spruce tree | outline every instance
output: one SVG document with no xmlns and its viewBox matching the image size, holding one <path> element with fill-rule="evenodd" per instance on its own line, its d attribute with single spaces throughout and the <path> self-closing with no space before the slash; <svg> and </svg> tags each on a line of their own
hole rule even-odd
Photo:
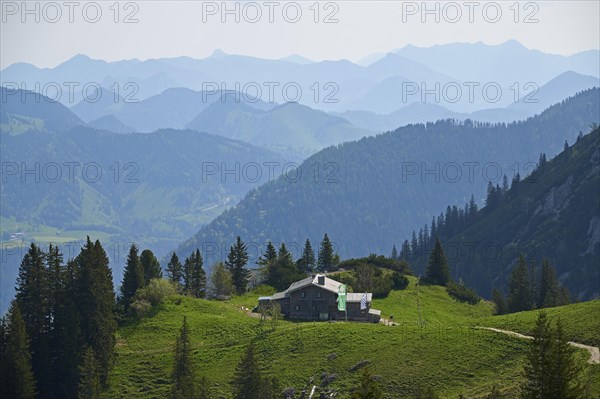
<svg viewBox="0 0 600 399">
<path fill-rule="evenodd" d="M 199 381 L 198 392 L 198 399 L 211 399 L 210 388 L 208 380 L 205 376 L 202 376 Z"/>
<path fill-rule="evenodd" d="M 138 254 L 138 247 L 133 243 L 130 248 L 125 267 L 121 289 L 121 294 L 120 301 L 125 307 L 127 309 L 135 294 L 138 289 L 144 286 L 144 272 Z"/>
<path fill-rule="evenodd" d="M 87 237 L 86 243 L 76 259 L 78 266 L 77 292 L 76 296 L 80 318 L 80 326 L 83 343 L 91 347 L 96 355 L 100 380 L 102 384 L 106 383 L 109 369 L 112 362 L 115 342 L 116 325 L 115 316 L 115 301 L 112 274 L 106 253 L 98 240 L 94 243 Z"/>
<path fill-rule="evenodd" d="M 302 256 L 298 259 L 297 263 L 300 270 L 307 274 L 312 272 L 315 269 L 316 263 L 314 251 L 311 244 L 309 239 L 306 239 L 305 245 L 303 249 Z"/>
<path fill-rule="evenodd" d="M 191 276 L 192 280 L 191 289 L 191 295 L 197 298 L 205 298 L 206 294 L 206 286 L 207 282 L 206 273 L 203 268 L 203 260 L 199 249 L 197 249 L 194 254 L 193 259 Z"/>
<path fill-rule="evenodd" d="M 260 395 L 262 378 L 257 361 L 254 354 L 254 344 L 250 343 L 247 347 L 245 352 L 241 360 L 238 364 L 234 373 L 234 377 L 232 381 L 233 395 L 234 399 L 263 399 Z"/>
<path fill-rule="evenodd" d="M 327 234 L 325 234 L 323 239 L 321 242 L 318 253 L 317 270 L 323 272 L 327 272 L 333 270 L 335 264 L 335 260 L 332 243 L 331 243 Z"/>
<path fill-rule="evenodd" d="M 556 321 L 556 326 L 554 332 L 554 340 L 552 350 L 552 362 L 553 370 L 551 384 L 551 397 L 566 399 L 576 399 L 583 398 L 583 388 L 579 382 L 582 369 L 576 356 L 576 350 L 568 341 L 562 320 L 558 317 Z"/>
<path fill-rule="evenodd" d="M 355 389 L 349 399 L 383 399 L 383 394 L 379 386 L 378 382 L 374 380 L 372 373 L 370 371 L 369 367 L 365 367 L 362 371 L 358 385 Z"/>
<path fill-rule="evenodd" d="M 195 399 L 196 393 L 190 343 L 190 331 L 188 326 L 186 317 L 184 316 L 181 328 L 177 337 L 174 350 L 175 354 L 174 365 L 172 375 L 173 384 L 172 387 L 172 395 L 173 399 Z"/>
<path fill-rule="evenodd" d="M 167 274 L 169 281 L 173 282 L 179 287 L 181 286 L 183 277 L 183 268 L 176 253 L 174 251 L 167 266 Z"/>
<path fill-rule="evenodd" d="M 162 278 L 162 271 L 158 260 L 151 250 L 147 249 L 140 254 L 140 261 L 142 268 L 144 272 L 144 285 L 147 285 L 151 279 L 158 279 Z"/>
<path fill-rule="evenodd" d="M 55 309 L 52 336 L 53 357 L 54 359 L 53 370 L 56 398 L 75 398 L 78 392 L 79 374 L 79 365 L 81 354 L 81 348 L 85 347 L 81 330 L 81 318 L 78 307 L 79 283 L 79 273 L 78 264 L 74 259 L 67 263 L 62 275 L 61 291 L 57 294 L 57 301 L 60 305 Z"/>
<path fill-rule="evenodd" d="M 250 272 L 246 267 L 249 258 L 246 246 L 241 240 L 240 236 L 237 236 L 235 244 L 231 246 L 226 263 L 225 263 L 232 276 L 232 281 L 236 289 L 236 292 L 241 295 L 245 293 L 250 276 Z"/>
<path fill-rule="evenodd" d="M 13 301 L 8 313 L 8 322 L 6 326 L 5 338 L 6 342 L 2 362 L 3 369 L 1 370 L 3 386 L 1 388 L 3 394 L 2 398 L 21 399 L 33 399 L 36 394 L 36 385 L 34 375 L 32 370 L 31 355 L 28 336 L 25 323 L 23 319 L 17 302 Z"/>
<path fill-rule="evenodd" d="M 567 399 L 576 399 L 583 398 L 583 392 L 579 382 L 579 376 L 581 369 L 575 357 L 575 349 L 569 344 L 561 321 L 558 319 L 554 330 L 545 312 L 540 310 L 533 333 L 533 339 L 530 345 L 525 366 L 525 381 L 521 387 L 522 399 L 556 398 Z"/>
<path fill-rule="evenodd" d="M 100 382 L 97 367 L 97 363 L 94 352 L 90 347 L 87 347 L 83 355 L 82 363 L 80 367 L 80 379 L 78 393 L 78 399 L 99 399 L 101 390 Z"/>
<path fill-rule="evenodd" d="M 529 273 L 524 256 L 520 254 L 517 265 L 512 271 L 509 282 L 508 312 L 512 313 L 531 309 L 532 301 L 532 296 L 530 278 Z"/>
<path fill-rule="evenodd" d="M 400 259 L 399 258 L 398 252 L 396 247 L 394 243 L 391 254 L 391 259 L 396 260 Z"/>
<path fill-rule="evenodd" d="M 561 304 L 560 293 L 558 281 L 554 270 L 549 263 L 547 259 L 542 260 L 541 276 L 539 289 L 537 297 L 537 307 L 540 308 L 554 307 Z"/>
<path fill-rule="evenodd" d="M 264 254 L 259 257 L 257 264 L 260 266 L 266 266 L 277 258 L 277 252 L 275 248 L 275 247 L 271 241 L 269 241 L 267 245 L 267 247 Z"/>
<path fill-rule="evenodd" d="M 46 397 L 51 390 L 51 381 L 48 372 L 51 368 L 51 359 L 50 336 L 51 331 L 50 298 L 51 297 L 49 275 L 45 262 L 46 256 L 39 247 L 32 242 L 21 263 L 17 280 L 16 299 L 20 312 L 20 316 L 24 321 L 31 351 L 31 362 L 36 384 L 42 398 Z"/>
<path fill-rule="evenodd" d="M 293 258 L 287 247 L 283 241 L 280 245 L 278 252 L 278 257 L 279 259 L 283 259 L 287 262 L 293 262 Z"/>
<path fill-rule="evenodd" d="M 503 294 L 497 289 L 493 289 L 491 298 L 493 303 L 495 304 L 495 314 L 497 315 L 501 315 L 506 313 L 506 302 L 505 302 Z"/>
<path fill-rule="evenodd" d="M 446 286 L 450 280 L 450 277 L 448 263 L 439 239 L 436 238 L 435 244 L 430 256 L 429 262 L 427 266 L 425 280 L 436 285 Z"/>
</svg>

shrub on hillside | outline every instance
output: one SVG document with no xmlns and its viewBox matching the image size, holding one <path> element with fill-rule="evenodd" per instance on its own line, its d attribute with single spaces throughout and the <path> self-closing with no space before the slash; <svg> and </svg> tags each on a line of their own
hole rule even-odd
<svg viewBox="0 0 600 399">
<path fill-rule="evenodd" d="M 151 279 L 147 286 L 137 290 L 133 301 L 145 301 L 149 302 L 153 306 L 155 306 L 162 302 L 166 297 L 178 294 L 177 293 L 177 290 L 174 284 L 164 279 Z"/>
<path fill-rule="evenodd" d="M 465 285 L 462 280 L 457 283 L 453 281 L 450 281 L 446 289 L 449 295 L 458 300 L 463 302 L 467 302 L 470 304 L 477 304 L 481 299 L 476 293 L 475 291 Z"/>
<path fill-rule="evenodd" d="M 391 277 L 392 281 L 392 286 L 394 290 L 402 290 L 408 287 L 409 282 L 407 277 L 397 272 L 393 272 Z"/>
</svg>

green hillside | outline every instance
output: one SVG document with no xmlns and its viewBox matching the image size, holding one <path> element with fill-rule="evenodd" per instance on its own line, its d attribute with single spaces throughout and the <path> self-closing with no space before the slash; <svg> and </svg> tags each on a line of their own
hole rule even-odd
<svg viewBox="0 0 600 399">
<path fill-rule="evenodd" d="M 361 360 L 370 360 L 374 374 L 378 375 L 387 398 L 412 398 L 418 386 L 432 386 L 443 398 L 456 398 L 460 393 L 473 398 L 483 398 L 496 383 L 508 397 L 514 397 L 522 377 L 521 373 L 527 341 L 488 331 L 471 329 L 470 325 L 493 325 L 496 320 L 491 315 L 491 306 L 485 302 L 472 306 L 457 302 L 446 295 L 441 287 L 424 286 L 419 288 L 419 303 L 425 326 L 420 329 L 416 297 L 416 280 L 412 277 L 409 287 L 401 291 L 393 291 L 387 299 L 374 301 L 373 307 L 382 309 L 385 317 L 392 313 L 399 324 L 395 326 L 336 322 L 297 322 L 281 321 L 273 332 L 268 325 L 261 332 L 258 319 L 247 315 L 240 307 L 254 307 L 258 295 L 252 294 L 225 302 L 199 300 L 186 297 L 169 297 L 150 317 L 127 323 L 119 329 L 116 359 L 105 398 L 162 398 L 169 392 L 174 340 L 185 314 L 192 332 L 193 353 L 198 376 L 208 376 L 214 398 L 230 398 L 229 381 L 246 344 L 256 337 L 258 356 L 267 373 L 278 376 L 283 388 L 295 386 L 297 394 L 306 387 L 311 377 L 318 386 L 324 373 L 336 375 L 329 387 L 339 389 L 339 398 L 345 398 L 357 379 L 358 373 L 349 370 Z M 581 361 L 586 369 L 585 378 L 600 380 L 600 365 L 587 365 L 587 352 L 581 351 Z M 562 312 L 567 318 L 575 307 L 565 307 Z M 596 396 L 600 393 L 600 384 L 593 387 Z"/>
<path fill-rule="evenodd" d="M 544 309 L 550 318 L 560 317 L 563 320 L 565 329 L 567 334 L 572 341 L 593 346 L 600 346 L 600 319 L 598 316 L 600 313 L 600 300 L 585 302 L 552 308 Z M 484 318 L 476 321 L 478 325 L 499 328 L 518 332 L 524 334 L 529 335 L 533 329 L 539 311 L 529 311 Z"/>
</svg>

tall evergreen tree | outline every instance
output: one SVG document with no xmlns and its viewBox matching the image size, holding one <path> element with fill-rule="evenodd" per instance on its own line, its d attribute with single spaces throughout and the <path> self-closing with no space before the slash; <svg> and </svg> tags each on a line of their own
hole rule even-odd
<svg viewBox="0 0 600 399">
<path fill-rule="evenodd" d="M 234 377 L 231 384 L 233 389 L 234 399 L 263 399 L 260 395 L 262 378 L 257 361 L 254 354 L 254 344 L 250 343 L 247 347 L 245 352 L 241 360 L 238 364 L 234 373 Z"/>
<path fill-rule="evenodd" d="M 81 331 L 81 319 L 78 307 L 79 279 L 78 263 L 74 260 L 70 260 L 67 264 L 62 274 L 61 290 L 57 295 L 57 301 L 59 305 L 55 310 L 54 315 L 52 335 L 52 343 L 54 363 L 52 369 L 56 398 L 76 398 L 78 393 L 79 373 L 79 365 L 81 354 L 81 348 L 85 347 Z"/>
<path fill-rule="evenodd" d="M 317 266 L 317 270 L 323 272 L 329 271 L 333 270 L 334 266 L 335 259 L 333 251 L 333 247 L 327 234 L 325 234 L 323 239 L 321 242 L 318 254 Z"/>
<path fill-rule="evenodd" d="M 517 312 L 531 309 L 532 301 L 531 283 L 529 273 L 525 259 L 523 255 L 520 255 L 519 257 L 517 266 L 512 271 L 509 282 L 508 312 Z"/>
<path fill-rule="evenodd" d="M 497 289 L 493 289 L 491 298 L 493 303 L 495 304 L 495 314 L 497 315 L 501 315 L 506 313 L 506 302 L 505 302 L 503 294 Z"/>
<path fill-rule="evenodd" d="M 198 390 L 198 399 L 210 399 L 211 397 L 210 388 L 208 380 L 205 376 L 202 376 L 199 381 Z"/>
<path fill-rule="evenodd" d="M 23 319 L 17 302 L 13 301 L 8 313 L 8 322 L 6 326 L 5 338 L 6 342 L 2 362 L 2 386 L 0 389 L 4 398 L 19 399 L 33 399 L 36 394 L 36 387 L 34 375 L 32 370 L 31 355 L 26 325 Z"/>
<path fill-rule="evenodd" d="M 183 278 L 183 268 L 176 253 L 174 251 L 167 266 L 167 274 L 169 281 L 174 282 L 177 286 L 181 286 Z"/>
<path fill-rule="evenodd" d="M 409 240 L 405 240 L 402 245 L 400 256 L 401 260 L 406 261 L 408 261 L 410 257 L 411 254 L 410 245 L 408 241 Z"/>
<path fill-rule="evenodd" d="M 559 284 L 554 270 L 547 259 L 542 260 L 541 276 L 539 289 L 537 294 L 536 303 L 538 308 L 542 308 L 559 306 L 561 304 Z"/>
<path fill-rule="evenodd" d="M 193 369 L 193 364 L 191 355 L 190 336 L 190 331 L 188 326 L 186 317 L 184 316 L 181 328 L 177 337 L 174 350 L 175 354 L 174 365 L 172 375 L 173 384 L 172 387 L 172 395 L 173 399 L 195 399 L 196 393 Z"/>
<path fill-rule="evenodd" d="M 315 269 L 316 265 L 315 254 L 309 239 L 306 239 L 305 245 L 303 249 L 302 255 L 297 261 L 299 269 L 306 273 L 311 273 Z"/>
<path fill-rule="evenodd" d="M 151 279 L 158 279 L 162 278 L 162 271 L 158 260 L 151 250 L 145 249 L 140 255 L 140 261 L 142 268 L 144 272 L 144 285 L 147 285 Z"/>
<path fill-rule="evenodd" d="M 378 383 L 373 377 L 372 373 L 370 371 L 369 367 L 365 367 L 362 371 L 358 385 L 355 389 L 349 399 L 383 399 L 383 394 Z"/>
<path fill-rule="evenodd" d="M 97 368 L 97 364 L 94 352 L 89 346 L 84 352 L 81 366 L 80 367 L 80 378 L 78 394 L 78 399 L 100 399 L 101 387 Z"/>
<path fill-rule="evenodd" d="M 448 263 L 439 239 L 437 238 L 431 253 L 428 265 L 426 269 L 426 280 L 431 283 L 443 286 L 446 286 L 450 280 L 450 277 Z"/>
<path fill-rule="evenodd" d="M 390 257 L 394 260 L 398 260 L 399 258 L 398 252 L 396 247 L 394 243 Z"/>
<path fill-rule="evenodd" d="M 100 380 L 102 384 L 106 383 L 109 369 L 112 362 L 115 342 L 116 324 L 114 311 L 115 307 L 115 301 L 112 274 L 106 253 L 98 240 L 94 243 L 87 237 L 86 243 L 76 259 L 78 265 L 77 294 L 77 301 L 80 318 L 81 337 L 85 345 L 89 345 L 96 355 Z"/>
<path fill-rule="evenodd" d="M 576 356 L 576 349 L 569 344 L 562 320 L 558 317 L 556 321 L 556 325 L 554 333 L 554 337 L 551 366 L 553 366 L 553 370 L 551 384 L 551 397 L 566 399 L 576 399 L 583 398 L 583 389 L 579 381 L 582 368 Z"/>
<path fill-rule="evenodd" d="M 411 250 L 410 254 L 411 259 L 414 259 L 418 257 L 420 253 L 419 254 L 419 249 L 417 236 L 415 231 L 413 230 L 412 234 L 410 250 Z"/>
<path fill-rule="evenodd" d="M 125 267 L 121 289 L 121 294 L 120 301 L 127 309 L 138 288 L 144 287 L 144 272 L 138 254 L 138 248 L 136 244 L 131 244 Z"/>
<path fill-rule="evenodd" d="M 287 262 L 293 262 L 293 258 L 287 247 L 283 241 L 280 245 L 278 252 L 278 258 L 283 259 Z"/>
<path fill-rule="evenodd" d="M 249 258 L 246 246 L 238 235 L 235 244 L 231 246 L 226 263 L 225 263 L 232 276 L 232 280 L 238 294 L 242 294 L 246 292 L 248 281 L 250 277 L 250 273 L 246 266 Z"/>
<path fill-rule="evenodd" d="M 269 241 L 267 245 L 267 247 L 265 253 L 259 257 L 257 264 L 260 266 L 266 266 L 277 258 L 277 252 L 275 248 L 275 247 L 271 241 Z"/>
<path fill-rule="evenodd" d="M 199 249 L 197 249 L 194 254 L 193 258 L 191 275 L 192 281 L 190 294 L 197 298 L 205 298 L 206 294 L 206 286 L 207 282 L 206 273 L 203 268 L 203 260 Z"/>
<path fill-rule="evenodd" d="M 554 331 L 545 311 L 540 311 L 533 333 L 533 337 L 527 357 L 527 362 L 525 366 L 525 381 L 521 387 L 523 399 L 555 398 L 568 399 L 576 399 L 583 398 L 582 388 L 579 384 L 579 376 L 581 369 L 575 357 L 575 349 L 568 343 L 562 323 L 559 318 Z"/>
<path fill-rule="evenodd" d="M 38 389 L 40 393 L 40 397 L 45 398 L 51 390 L 48 370 L 51 370 L 51 361 L 50 336 L 51 330 L 50 305 L 49 298 L 51 297 L 50 290 L 49 274 L 45 264 L 45 255 L 39 247 L 32 242 L 21 263 L 17 280 L 16 300 L 24 322 L 32 354 L 31 362 Z"/>
</svg>

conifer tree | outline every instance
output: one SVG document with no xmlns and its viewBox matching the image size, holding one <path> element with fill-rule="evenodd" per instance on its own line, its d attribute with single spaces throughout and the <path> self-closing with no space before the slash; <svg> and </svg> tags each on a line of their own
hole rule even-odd
<svg viewBox="0 0 600 399">
<path fill-rule="evenodd" d="M 297 261 L 299 269 L 305 273 L 311 273 L 315 269 L 316 265 L 315 254 L 309 239 L 306 239 L 305 245 L 303 249 L 302 256 Z"/>
<path fill-rule="evenodd" d="M 318 271 L 324 272 L 333 270 L 335 260 L 332 243 L 331 243 L 327 234 L 325 234 L 323 239 L 321 242 L 319 250 L 318 255 L 317 267 Z"/>
<path fill-rule="evenodd" d="M 293 262 L 293 258 L 291 254 L 287 248 L 284 242 L 283 241 L 280 245 L 278 252 L 278 257 L 279 259 L 283 259 L 287 262 Z"/>
<path fill-rule="evenodd" d="M 579 382 L 579 376 L 581 369 L 575 357 L 575 349 L 569 344 L 561 321 L 557 319 L 556 330 L 553 329 L 545 311 L 540 311 L 533 333 L 533 339 L 530 346 L 525 367 L 525 381 L 521 387 L 522 399 L 556 398 L 567 399 L 576 399 L 583 398 L 583 392 Z"/>
<path fill-rule="evenodd" d="M 265 253 L 259 257 L 257 264 L 260 266 L 266 266 L 277 258 L 277 252 L 275 248 L 275 247 L 271 241 L 269 241 L 267 245 L 267 247 Z"/>
<path fill-rule="evenodd" d="M 492 301 L 495 305 L 495 314 L 497 315 L 501 315 L 506 313 L 506 302 L 505 302 L 503 294 L 497 289 L 493 289 L 492 294 Z"/>
<path fill-rule="evenodd" d="M 172 376 L 173 383 L 172 388 L 172 395 L 173 399 L 196 399 L 196 394 L 195 383 L 193 373 L 193 364 L 191 355 L 190 338 L 190 333 L 186 317 L 184 316 L 181 328 L 177 337 L 174 350 L 175 354 L 174 364 Z"/>
<path fill-rule="evenodd" d="M 383 394 L 379 386 L 378 382 L 374 380 L 372 373 L 370 371 L 369 367 L 365 367 L 362 371 L 358 385 L 353 392 L 350 398 L 353 399 L 383 399 Z"/>
<path fill-rule="evenodd" d="M 32 242 L 21 263 L 17 280 L 16 299 L 20 313 L 25 325 L 31 351 L 31 363 L 37 387 L 43 399 L 51 391 L 48 371 L 51 367 L 50 333 L 51 329 L 50 320 L 50 289 L 49 274 L 45 264 L 45 255 L 39 247 Z"/>
<path fill-rule="evenodd" d="M 144 286 L 144 272 L 138 254 L 138 248 L 136 244 L 131 244 L 125 267 L 121 289 L 121 294 L 120 301 L 125 307 L 127 309 L 135 294 L 138 289 Z"/>
<path fill-rule="evenodd" d="M 97 364 L 94 352 L 89 346 L 84 352 L 81 366 L 80 367 L 80 378 L 78 394 L 78 399 L 99 399 L 101 390 L 100 382 L 97 368 Z"/>
<path fill-rule="evenodd" d="M 558 317 L 556 321 L 556 326 L 554 332 L 554 340 L 552 349 L 552 355 L 553 377 L 551 383 L 551 397 L 566 399 L 576 399 L 583 398 L 583 389 L 579 381 L 582 368 L 576 356 L 576 349 L 569 344 L 562 320 Z"/>
<path fill-rule="evenodd" d="M 405 240 L 402 245 L 400 256 L 401 260 L 406 261 L 408 261 L 410 257 L 411 254 L 410 245 L 408 241 L 409 240 Z"/>
<path fill-rule="evenodd" d="M 100 380 L 102 384 L 106 383 L 109 369 L 112 362 L 115 342 L 116 323 L 115 318 L 115 301 L 112 274 L 106 254 L 98 240 L 94 243 L 87 237 L 86 243 L 76 259 L 78 266 L 78 277 L 76 285 L 78 291 L 76 296 L 80 319 L 81 336 L 84 344 L 90 346 L 96 355 Z"/>
<path fill-rule="evenodd" d="M 450 280 L 450 277 L 448 263 L 439 239 L 436 239 L 434 247 L 431 253 L 428 265 L 426 269 L 426 280 L 431 283 L 437 285 L 446 286 Z"/>
<path fill-rule="evenodd" d="M 520 255 L 517 266 L 513 270 L 510 277 L 509 284 L 508 311 L 512 313 L 531 309 L 532 296 L 530 278 L 525 259 L 523 255 Z"/>
<path fill-rule="evenodd" d="M 25 323 L 23 319 L 17 302 L 13 301 L 8 313 L 8 323 L 4 328 L 6 329 L 5 336 L 6 343 L 2 359 L 2 387 L 0 388 L 3 398 L 20 399 L 33 399 L 36 394 L 36 385 L 34 375 L 32 370 L 31 355 L 28 336 Z"/>
<path fill-rule="evenodd" d="M 232 381 L 232 386 L 234 395 L 234 399 L 262 399 L 260 395 L 262 378 L 257 361 L 254 354 L 254 344 L 250 343 L 247 347 L 245 352 L 241 360 L 238 364 L 234 373 L 234 377 Z"/>
<path fill-rule="evenodd" d="M 162 271 L 158 260 L 151 250 L 145 249 L 140 255 L 140 261 L 142 268 L 144 272 L 144 285 L 147 285 L 151 279 L 158 279 L 162 278 Z"/>
<path fill-rule="evenodd" d="M 177 286 L 181 286 L 183 277 L 183 268 L 176 253 L 174 251 L 167 266 L 167 274 L 169 281 L 174 282 Z"/>
<path fill-rule="evenodd" d="M 549 263 L 547 259 L 542 260 L 541 276 L 539 289 L 536 302 L 538 308 L 542 308 L 559 306 L 561 303 L 559 286 L 555 271 L 554 270 Z"/>
<path fill-rule="evenodd" d="M 246 246 L 241 240 L 240 236 L 237 236 L 235 244 L 231 246 L 226 263 L 225 263 L 232 276 L 232 281 L 238 294 L 245 294 L 250 274 L 249 270 L 246 267 L 249 258 Z"/>
<path fill-rule="evenodd" d="M 206 273 L 203 268 L 203 260 L 199 249 L 197 249 L 194 254 L 193 258 L 191 275 L 192 281 L 190 294 L 197 298 L 205 298 L 206 294 L 206 284 L 207 282 Z"/>
<path fill-rule="evenodd" d="M 394 243 L 390 257 L 394 260 L 398 260 L 398 252 L 396 247 Z"/>
</svg>

